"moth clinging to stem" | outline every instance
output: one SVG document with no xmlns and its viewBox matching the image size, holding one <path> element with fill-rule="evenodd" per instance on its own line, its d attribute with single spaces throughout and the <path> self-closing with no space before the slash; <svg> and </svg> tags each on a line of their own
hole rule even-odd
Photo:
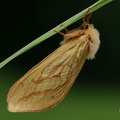
<svg viewBox="0 0 120 120">
<path fill-rule="evenodd" d="M 99 47 L 100 43 L 99 36 L 99 32 L 95 29 L 93 25 L 89 24 L 89 19 L 91 15 L 88 15 L 89 9 L 88 10 L 83 18 L 83 22 L 80 28 L 79 28 L 69 31 L 65 34 L 60 32 L 58 32 L 64 36 L 63 42 L 62 40 L 61 45 L 61 46 L 45 58 L 30 70 L 12 86 L 9 92 L 7 97 L 8 109 L 11 112 L 33 112 L 47 110 L 53 107 L 61 101 L 65 96 L 75 81 L 86 59 L 93 59 Z"/>
</svg>

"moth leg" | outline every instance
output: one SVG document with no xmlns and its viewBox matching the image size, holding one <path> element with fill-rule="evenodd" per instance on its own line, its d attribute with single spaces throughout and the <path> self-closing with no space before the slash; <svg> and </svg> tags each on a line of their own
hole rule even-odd
<svg viewBox="0 0 120 120">
<path fill-rule="evenodd" d="M 55 30 L 53 30 L 63 36 L 67 35 L 66 34 L 62 32 Z"/>
<path fill-rule="evenodd" d="M 89 19 L 91 18 L 92 14 L 91 12 L 86 18 L 87 23 L 89 23 Z"/>
<path fill-rule="evenodd" d="M 66 28 L 64 29 L 66 33 L 69 33 L 69 30 Z"/>
<path fill-rule="evenodd" d="M 67 28 L 63 29 L 65 30 L 65 33 L 55 30 L 54 31 L 62 35 L 62 36 L 66 36 L 64 35 L 69 34 L 69 30 Z"/>
<path fill-rule="evenodd" d="M 62 32 L 55 30 L 54 31 L 60 34 L 65 37 L 76 38 L 74 37 L 79 37 L 84 34 L 84 32 L 80 32 L 72 33 L 73 32 L 69 33 L 66 33 L 66 34 Z"/>
<path fill-rule="evenodd" d="M 88 23 L 89 25 L 89 20 L 92 14 L 93 13 L 89 14 L 88 14 L 90 10 L 90 9 L 89 7 L 86 13 L 83 18 L 83 24 L 82 25 L 84 30 L 88 29 L 87 28 Z"/>
<path fill-rule="evenodd" d="M 84 32 L 77 32 L 75 33 L 69 33 L 64 35 L 71 38 L 81 37 L 80 36 L 84 34 Z"/>
</svg>

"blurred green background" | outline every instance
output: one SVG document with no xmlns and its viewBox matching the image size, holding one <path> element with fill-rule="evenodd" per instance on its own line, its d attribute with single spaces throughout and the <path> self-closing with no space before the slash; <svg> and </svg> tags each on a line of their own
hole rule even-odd
<svg viewBox="0 0 120 120">
<path fill-rule="evenodd" d="M 63 101 L 54 108 L 47 111 L 35 113 L 11 113 L 7 111 L 7 107 L 6 98 L 8 91 L 14 82 L 24 75 L 28 70 L 40 61 L 59 46 L 59 43 L 62 38 L 59 34 L 57 34 L 25 53 L 15 59 L 9 63 L 0 70 L 0 120 L 50 120 L 114 120 L 120 120 L 120 69 L 120 35 L 120 0 L 116 0 L 94 12 L 90 20 L 100 32 L 101 45 L 99 51 L 96 56 L 96 59 L 90 61 L 86 61 L 82 70 L 73 86 Z M 49 30 L 67 19 L 72 16 L 96 2 L 98 0 L 75 0 L 71 1 L 65 0 L 57 1 L 53 0 L 51 1 L 29 0 L 25 0 L 17 1 L 13 0 L 11 1 L 4 1 L 0 3 L 0 60 L 1 62 L 5 59 L 24 46 Z M 73 29 L 80 26 L 83 20 L 81 20 L 68 27 L 68 29 Z"/>
</svg>

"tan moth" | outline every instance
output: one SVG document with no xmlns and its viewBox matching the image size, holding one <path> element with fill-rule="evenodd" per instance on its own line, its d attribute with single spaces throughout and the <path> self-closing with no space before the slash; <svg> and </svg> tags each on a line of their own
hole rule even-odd
<svg viewBox="0 0 120 120">
<path fill-rule="evenodd" d="M 89 20 L 90 16 L 87 15 L 89 10 L 88 10 L 83 19 L 83 22 L 80 28 L 75 29 L 67 32 L 66 34 L 60 32 L 58 32 L 64 36 L 63 42 L 62 40 L 61 45 L 61 46 L 45 58 L 39 63 L 30 70 L 20 79 L 12 86 L 9 92 L 7 97 L 8 109 L 11 112 L 33 112 L 47 110 L 53 107 L 61 101 L 65 96 L 75 81 L 86 59 L 90 59 L 94 58 L 100 44 L 99 36 L 99 32 L 95 29 L 93 25 L 89 24 Z"/>
</svg>

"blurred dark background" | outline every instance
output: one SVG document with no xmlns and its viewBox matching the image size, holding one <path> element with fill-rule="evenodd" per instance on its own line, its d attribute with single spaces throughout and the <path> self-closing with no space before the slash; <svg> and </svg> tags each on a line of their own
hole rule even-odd
<svg viewBox="0 0 120 120">
<path fill-rule="evenodd" d="M 65 119 L 74 120 L 97 120 L 105 119 L 114 120 L 120 120 L 120 114 L 120 77 L 119 78 L 120 70 L 119 71 L 120 64 L 120 56 L 119 51 L 120 42 L 119 38 L 120 32 L 120 11 L 119 7 L 120 5 L 120 1 L 116 0 L 108 4 L 94 12 L 90 21 L 98 29 L 100 33 L 101 45 L 99 50 L 94 60 L 86 61 L 81 72 L 78 77 L 74 85 L 70 91 L 65 99 L 56 107 L 48 111 L 40 113 L 31 113 L 33 114 L 26 113 L 18 114 L 20 113 L 13 114 L 8 112 L 6 108 L 6 99 L 7 93 L 13 83 L 21 77 L 32 67 L 53 51 L 59 47 L 59 43 L 63 38 L 58 34 L 55 35 L 23 54 L 13 60 L 5 66 L 0 70 L 0 89 L 1 93 L 0 98 L 0 110 L 1 112 L 0 119 L 5 120 L 11 120 L 20 119 L 24 120 L 28 119 L 30 120 L 34 119 L 38 120 L 41 119 L 46 120 L 50 119 L 67 120 Z M 35 39 L 59 24 L 81 11 L 88 7 L 98 0 L 75 0 L 71 1 L 65 0 L 58 1 L 52 0 L 53 1 L 28 0 L 14 1 L 16 0 L 7 1 L 5 0 L 0 3 L 0 61 L 1 62 L 8 57 Z M 83 20 L 81 20 L 68 27 L 68 29 L 73 29 L 80 26 Z M 32 118 L 29 116 L 37 116 L 36 118 Z"/>
</svg>

